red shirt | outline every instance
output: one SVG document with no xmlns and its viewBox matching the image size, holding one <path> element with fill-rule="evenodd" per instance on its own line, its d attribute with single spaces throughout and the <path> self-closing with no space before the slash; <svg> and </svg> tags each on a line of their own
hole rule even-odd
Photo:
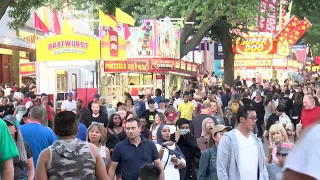
<svg viewBox="0 0 320 180">
<path fill-rule="evenodd" d="M 48 119 L 48 121 L 52 121 L 53 120 L 52 117 L 53 119 L 52 113 L 51 106 L 47 105 L 46 104 L 46 108 Z"/>
<path fill-rule="evenodd" d="M 29 100 L 30 102 L 30 98 L 24 98 L 24 99 L 23 103 L 26 104 Z"/>
<path fill-rule="evenodd" d="M 303 109 L 301 113 L 301 121 L 303 129 L 307 128 L 309 126 L 318 120 L 320 115 L 320 107 L 316 106 L 313 109 L 309 110 Z"/>
</svg>

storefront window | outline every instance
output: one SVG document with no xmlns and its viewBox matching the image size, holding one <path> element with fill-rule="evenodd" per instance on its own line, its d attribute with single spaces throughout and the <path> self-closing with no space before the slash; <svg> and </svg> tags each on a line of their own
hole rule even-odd
<svg viewBox="0 0 320 180">
<path fill-rule="evenodd" d="M 65 92 L 69 91 L 67 89 L 68 85 L 67 76 L 68 78 L 67 73 L 67 71 L 65 70 L 58 70 L 56 71 L 57 81 L 57 92 Z"/>
</svg>

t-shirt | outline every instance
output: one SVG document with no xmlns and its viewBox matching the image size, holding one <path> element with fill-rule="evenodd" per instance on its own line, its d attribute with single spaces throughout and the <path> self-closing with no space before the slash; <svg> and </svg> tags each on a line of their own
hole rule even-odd
<svg viewBox="0 0 320 180">
<path fill-rule="evenodd" d="M 5 122 L 0 118 L 0 169 L 1 169 L 4 162 L 14 157 L 19 155 L 18 150 L 12 137 L 9 131 Z M 0 177 L 1 179 L 1 175 Z"/>
<path fill-rule="evenodd" d="M 139 100 L 134 102 L 134 107 L 136 111 L 137 117 L 139 118 L 146 109 L 145 102 L 143 100 Z"/>
<path fill-rule="evenodd" d="M 84 141 L 86 141 L 86 138 L 87 128 L 84 124 L 79 122 L 78 124 L 79 130 L 78 128 L 78 133 L 76 137 L 81 140 Z"/>
<path fill-rule="evenodd" d="M 304 129 L 311 125 L 312 124 L 317 120 L 318 120 L 318 119 L 320 115 L 320 108 L 319 106 L 315 106 L 314 108 L 310 110 L 302 109 L 301 116 L 301 121 L 303 130 Z"/>
<path fill-rule="evenodd" d="M 40 124 L 33 123 L 30 123 L 22 125 L 21 124 L 20 128 L 24 141 L 26 141 L 29 145 L 33 153 L 33 159 L 35 168 L 36 167 L 38 158 L 41 151 L 53 144 L 53 142 L 57 140 L 56 136 L 51 129 L 47 128 Z"/>
<path fill-rule="evenodd" d="M 180 118 L 185 118 L 190 121 L 192 120 L 192 116 L 193 112 L 195 109 L 195 107 L 193 103 L 189 101 L 188 103 L 182 102 L 184 103 L 180 103 L 178 108 L 178 112 L 180 112 Z"/>
<path fill-rule="evenodd" d="M 254 180 L 258 179 L 258 148 L 254 138 L 251 134 L 248 138 L 243 135 L 239 130 L 236 130 L 236 136 L 238 141 L 239 149 L 239 160 L 238 164 L 240 175 L 240 176 L 239 180 Z"/>
<path fill-rule="evenodd" d="M 140 118 L 145 118 L 147 122 L 147 128 L 149 129 L 152 123 L 154 122 L 155 116 L 155 115 L 159 112 L 155 110 L 152 112 L 149 110 L 145 110 L 147 111 L 144 111 Z"/>
<path fill-rule="evenodd" d="M 142 166 L 148 163 L 152 163 L 156 160 L 159 159 L 159 154 L 156 147 L 154 143 L 142 137 L 141 136 L 141 141 L 139 145 L 137 147 L 131 143 L 128 139 L 126 139 L 120 142 L 116 145 L 112 154 L 112 161 L 115 162 L 119 162 L 118 166 L 121 168 L 121 172 L 122 180 L 137 180 L 139 177 L 139 171 Z"/>
<path fill-rule="evenodd" d="M 108 126 L 108 120 L 107 116 L 103 115 L 104 114 L 100 114 L 98 115 L 100 116 L 96 117 L 91 116 L 89 122 L 92 122 L 90 123 L 94 122 L 103 123 L 105 128 L 106 127 Z"/>
<path fill-rule="evenodd" d="M 76 101 L 74 100 L 73 100 L 70 102 L 69 100 L 65 100 L 65 102 L 64 100 L 61 106 L 61 109 L 66 109 L 64 110 L 69 111 L 76 110 L 77 109 L 76 105 Z"/>
<path fill-rule="evenodd" d="M 293 108 L 293 100 L 288 97 L 284 97 L 279 99 L 279 103 L 277 104 L 284 104 L 285 106 L 285 111 L 284 111 L 286 114 L 287 115 L 290 117 L 291 115 L 291 113 L 290 113 Z"/>
<path fill-rule="evenodd" d="M 157 96 L 154 98 L 154 102 L 158 104 L 159 104 L 161 100 L 165 100 L 163 96 Z"/>
<path fill-rule="evenodd" d="M 22 179 L 26 177 L 27 177 L 27 162 L 22 162 L 24 161 L 20 160 L 19 156 L 17 156 L 13 158 L 14 168 L 14 179 Z M 28 159 L 32 158 L 33 154 L 31 149 L 28 143 L 24 142 L 25 150 L 26 150 L 27 158 Z"/>
<path fill-rule="evenodd" d="M 320 124 L 316 124 L 315 126 L 308 130 L 307 130 L 306 134 L 301 137 L 295 146 L 289 153 L 287 157 L 285 162 L 284 169 L 290 169 L 296 172 L 310 176 L 316 179 L 320 179 L 319 163 L 320 161 L 320 143 L 318 143 L 320 140 Z"/>
</svg>

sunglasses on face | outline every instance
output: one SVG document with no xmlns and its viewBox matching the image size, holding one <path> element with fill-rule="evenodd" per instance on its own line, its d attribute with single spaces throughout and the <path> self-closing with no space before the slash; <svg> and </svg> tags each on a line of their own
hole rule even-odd
<svg viewBox="0 0 320 180">
<path fill-rule="evenodd" d="M 97 122 L 93 121 L 92 121 L 91 125 L 93 125 L 104 126 L 104 124 L 102 123 Z"/>
</svg>

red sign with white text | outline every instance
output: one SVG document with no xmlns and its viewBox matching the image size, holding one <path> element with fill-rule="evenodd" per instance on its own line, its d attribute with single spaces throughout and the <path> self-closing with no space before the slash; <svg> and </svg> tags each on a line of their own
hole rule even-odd
<svg viewBox="0 0 320 180">
<path fill-rule="evenodd" d="M 118 57 L 118 33 L 116 31 L 110 30 L 109 31 L 110 50 L 110 56 L 113 57 Z"/>
</svg>

